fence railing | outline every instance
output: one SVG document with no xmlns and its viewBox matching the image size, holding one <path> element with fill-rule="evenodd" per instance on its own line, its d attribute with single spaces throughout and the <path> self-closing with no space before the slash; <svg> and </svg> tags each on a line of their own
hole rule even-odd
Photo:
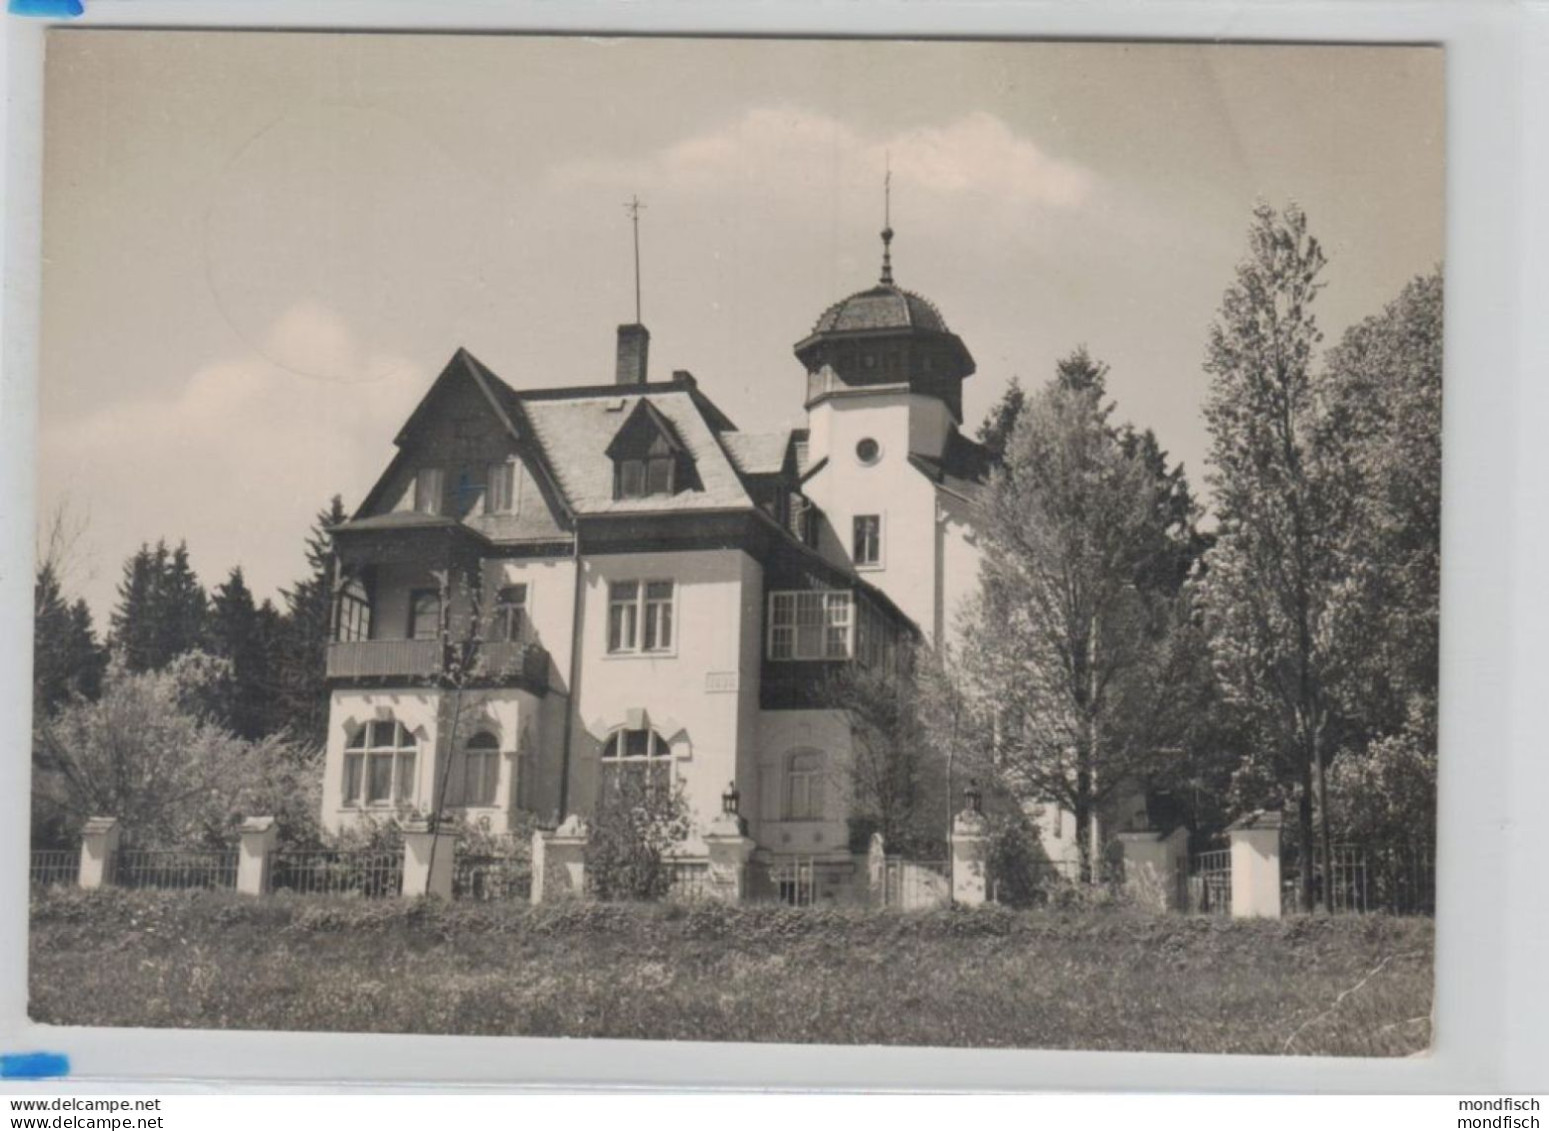
<svg viewBox="0 0 1549 1131">
<path fill-rule="evenodd" d="M 361 850 L 280 850 L 273 854 L 270 886 L 273 891 L 290 891 L 299 894 L 348 894 L 366 897 L 395 897 L 401 895 L 403 879 L 403 851 Z"/>
<path fill-rule="evenodd" d="M 114 855 L 110 872 L 113 885 L 126 888 L 149 888 L 169 890 L 234 888 L 236 884 L 238 853 L 233 850 L 197 850 L 120 848 Z"/>
<path fill-rule="evenodd" d="M 522 900 L 530 899 L 532 887 L 531 861 L 527 858 L 502 855 L 458 853 L 453 864 L 452 892 L 453 898 L 480 901 Z"/>
<path fill-rule="evenodd" d="M 943 905 L 951 902 L 950 860 L 919 861 L 891 856 L 884 861 L 881 896 L 883 906 L 904 909 L 916 909 Z"/>
<path fill-rule="evenodd" d="M 1186 888 L 1187 910 L 1204 913 L 1231 914 L 1232 880 L 1231 849 L 1218 849 L 1196 853 L 1190 859 Z"/>
<path fill-rule="evenodd" d="M 1429 845 L 1371 845 L 1338 842 L 1331 846 L 1332 867 L 1325 867 L 1321 845 L 1313 848 L 1313 908 L 1303 907 L 1299 853 L 1290 850 L 1283 859 L 1282 872 L 1283 903 L 1287 911 L 1308 910 L 1325 905 L 1333 914 L 1384 912 L 1396 914 L 1434 914 L 1435 905 L 1434 851 Z"/>
<path fill-rule="evenodd" d="M 767 874 L 770 893 L 776 901 L 793 906 L 811 906 L 816 904 L 818 891 L 816 862 L 811 858 L 793 858 L 769 864 Z"/>
<path fill-rule="evenodd" d="M 678 900 L 711 898 L 715 894 L 707 860 L 673 860 L 666 863 L 669 876 L 668 898 Z"/>
<path fill-rule="evenodd" d="M 78 882 L 80 865 L 80 849 L 64 850 L 32 850 L 30 855 L 29 872 L 29 884 L 34 887 L 44 887 L 60 885 L 74 885 Z"/>
</svg>

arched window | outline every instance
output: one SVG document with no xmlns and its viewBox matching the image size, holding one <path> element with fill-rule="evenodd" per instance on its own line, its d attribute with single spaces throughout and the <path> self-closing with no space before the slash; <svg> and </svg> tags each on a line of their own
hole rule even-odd
<svg viewBox="0 0 1549 1131">
<path fill-rule="evenodd" d="M 623 789 L 633 783 L 647 790 L 668 789 L 671 783 L 671 749 L 660 733 L 648 728 L 636 729 L 622 728 L 613 732 L 604 744 L 601 756 L 604 788 Z"/>
<path fill-rule="evenodd" d="M 462 753 L 460 774 L 455 773 L 451 791 L 456 799 L 449 802 L 456 805 L 486 807 L 495 805 L 499 773 L 499 740 L 490 732 L 479 732 L 469 739 Z"/>
<path fill-rule="evenodd" d="M 344 762 L 343 801 L 346 806 L 370 805 L 411 804 L 415 796 L 415 768 L 418 743 L 411 733 L 401 722 L 389 718 L 373 720 L 360 726 L 346 744 Z"/>
<path fill-rule="evenodd" d="M 371 605 L 369 593 L 362 579 L 358 577 L 351 577 L 344 584 L 339 592 L 336 622 L 336 639 L 345 642 L 362 641 L 370 638 Z"/>
<path fill-rule="evenodd" d="M 797 751 L 787 758 L 784 793 L 784 815 L 787 820 L 817 820 L 823 818 L 823 757 L 819 751 Z"/>
</svg>

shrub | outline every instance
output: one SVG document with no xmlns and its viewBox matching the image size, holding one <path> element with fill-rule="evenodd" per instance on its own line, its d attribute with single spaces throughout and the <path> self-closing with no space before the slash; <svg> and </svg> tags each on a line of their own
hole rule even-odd
<svg viewBox="0 0 1549 1131">
<path fill-rule="evenodd" d="M 590 827 L 585 859 L 587 879 L 595 896 L 603 900 L 651 900 L 664 898 L 671 884 L 671 873 L 667 865 L 667 852 L 686 838 L 690 831 L 687 805 L 679 783 L 669 787 L 638 774 L 622 773 L 606 778 Z"/>
</svg>

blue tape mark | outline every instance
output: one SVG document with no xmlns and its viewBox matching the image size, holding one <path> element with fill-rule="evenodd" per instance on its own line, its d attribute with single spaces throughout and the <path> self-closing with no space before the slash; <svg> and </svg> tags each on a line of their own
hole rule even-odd
<svg viewBox="0 0 1549 1131">
<path fill-rule="evenodd" d="M 82 0 L 8 0 L 8 12 L 13 15 L 49 18 L 75 18 L 84 14 L 84 5 Z"/>
<path fill-rule="evenodd" d="M 0 1079 L 38 1079 L 69 1076 L 71 1070 L 69 1056 L 59 1053 L 36 1052 L 34 1053 L 6 1054 L 0 1055 Z"/>
</svg>

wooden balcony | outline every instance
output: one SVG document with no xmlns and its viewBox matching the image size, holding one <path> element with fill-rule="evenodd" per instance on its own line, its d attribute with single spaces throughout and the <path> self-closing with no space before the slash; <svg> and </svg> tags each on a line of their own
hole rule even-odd
<svg viewBox="0 0 1549 1131">
<path fill-rule="evenodd" d="M 326 661 L 326 678 L 331 681 L 405 682 L 423 685 L 433 684 L 442 673 L 442 648 L 438 640 L 368 640 L 329 643 Z M 519 641 L 488 641 L 479 646 L 475 668 L 469 683 L 486 686 L 522 685 L 540 693 L 548 690 L 549 658 L 545 649 L 535 643 Z"/>
<path fill-rule="evenodd" d="M 372 640 L 329 643 L 325 672 L 328 679 L 377 679 L 395 677 L 428 681 L 439 675 L 441 664 L 441 648 L 438 640 Z"/>
</svg>

